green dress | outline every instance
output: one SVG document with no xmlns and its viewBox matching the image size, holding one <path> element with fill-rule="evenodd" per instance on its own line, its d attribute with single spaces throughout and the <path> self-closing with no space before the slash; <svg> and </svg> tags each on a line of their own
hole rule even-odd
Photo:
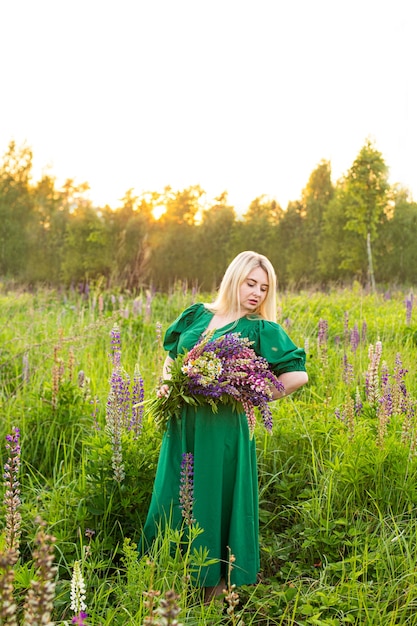
<svg viewBox="0 0 417 626">
<path fill-rule="evenodd" d="M 258 483 L 255 438 L 250 439 L 246 415 L 232 410 L 230 406 L 219 404 L 218 413 L 213 413 L 210 406 L 183 407 L 181 419 L 170 419 L 163 437 L 150 507 L 143 531 L 142 544 L 150 546 L 159 526 L 163 528 L 168 518 L 171 527 L 180 528 L 183 520 L 179 498 L 182 458 L 185 453 L 193 453 L 193 517 L 204 531 L 193 543 L 193 547 L 209 549 L 209 559 L 219 559 L 216 564 L 205 567 L 197 577 L 199 585 L 214 586 L 226 575 L 229 548 L 235 559 L 230 580 L 238 586 L 255 583 L 259 572 Z M 292 371 L 305 370 L 305 350 L 296 347 L 281 326 L 257 316 L 246 316 L 215 331 L 214 338 L 232 332 L 249 338 L 256 353 L 266 359 L 276 374 Z M 214 315 L 200 302 L 185 310 L 168 329 L 165 335 L 164 346 L 173 359 L 185 349 L 189 350 L 197 343 Z"/>
</svg>

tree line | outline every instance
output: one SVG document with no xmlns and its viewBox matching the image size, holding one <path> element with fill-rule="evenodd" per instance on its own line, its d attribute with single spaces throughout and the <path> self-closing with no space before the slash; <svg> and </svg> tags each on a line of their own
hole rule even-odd
<svg viewBox="0 0 417 626">
<path fill-rule="evenodd" d="M 144 288 L 167 290 L 179 280 L 203 290 L 211 290 L 217 286 L 229 261 L 241 250 L 251 249 L 267 255 L 275 266 L 281 287 L 327 286 L 331 284 L 345 284 L 355 280 L 363 283 L 414 284 L 417 261 L 417 204 L 401 186 L 388 184 L 388 168 L 381 153 L 367 140 L 346 175 L 333 184 L 331 177 L 331 163 L 324 160 L 313 170 L 298 200 L 289 202 L 285 210 L 275 201 L 263 196 L 253 199 L 244 215 L 237 215 L 225 192 L 207 204 L 204 190 L 195 185 L 178 192 L 167 186 L 162 192 L 150 192 L 137 196 L 129 189 L 116 209 L 95 206 L 87 196 L 88 184 L 77 185 L 70 178 L 59 189 L 53 176 L 45 173 L 38 182 L 32 180 L 32 149 L 11 142 L 0 164 L 0 278 L 24 285 L 77 286 L 100 280 L 108 287 L 134 291 Z"/>
</svg>

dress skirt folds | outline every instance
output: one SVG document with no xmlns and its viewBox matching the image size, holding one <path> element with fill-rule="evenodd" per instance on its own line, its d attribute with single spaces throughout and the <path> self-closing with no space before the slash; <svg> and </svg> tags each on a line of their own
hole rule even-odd
<svg viewBox="0 0 417 626">
<path fill-rule="evenodd" d="M 198 579 L 199 585 L 214 586 L 226 575 L 229 552 L 235 557 L 230 581 L 238 586 L 255 583 L 260 567 L 259 551 L 258 482 L 255 438 L 250 439 L 246 414 L 234 411 L 230 405 L 219 404 L 217 414 L 207 405 L 195 407 L 183 406 L 181 418 L 170 418 L 163 437 L 151 502 L 143 531 L 142 546 L 150 546 L 159 529 L 163 529 L 168 520 L 171 527 L 180 528 L 183 522 L 180 498 L 182 462 L 185 454 L 193 454 L 193 492 L 192 517 L 204 531 L 193 540 L 193 547 L 207 549 L 209 558 L 217 562 L 201 569 Z M 232 332 L 249 338 L 256 353 L 267 359 L 276 374 L 305 369 L 305 352 L 295 345 L 279 325 L 256 316 L 244 317 L 216 331 L 213 338 Z M 194 346 L 207 328 L 213 314 L 200 303 L 187 308 L 168 329 L 165 336 L 164 346 L 172 358 Z"/>
</svg>

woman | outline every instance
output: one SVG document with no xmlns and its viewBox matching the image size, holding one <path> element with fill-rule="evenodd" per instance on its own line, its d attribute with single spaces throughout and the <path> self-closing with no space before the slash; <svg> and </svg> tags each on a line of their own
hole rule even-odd
<svg viewBox="0 0 417 626">
<path fill-rule="evenodd" d="M 199 577 L 199 583 L 206 588 L 206 600 L 223 590 L 230 550 L 235 559 L 231 573 L 231 582 L 237 585 L 256 583 L 259 568 L 258 507 L 258 484 L 255 440 L 249 436 L 247 415 L 231 410 L 230 406 L 219 404 L 217 414 L 207 405 L 195 407 L 183 406 L 181 419 L 170 419 L 163 438 L 150 508 L 144 528 L 144 540 L 149 544 L 154 539 L 157 528 L 168 518 L 173 526 L 180 527 L 182 519 L 179 497 L 182 459 L 185 453 L 193 454 L 193 517 L 204 531 L 194 542 L 193 546 L 209 549 L 209 559 L 218 559 L 217 563 L 204 568 Z M 168 352 L 163 369 L 163 379 L 169 379 L 171 363 L 184 349 L 189 350 L 209 331 L 216 338 L 228 333 L 238 333 L 252 342 L 252 349 L 267 360 L 285 390 L 273 388 L 273 400 L 278 399 L 293 392 L 307 382 L 304 350 L 297 348 L 285 332 L 276 322 L 276 278 L 271 262 L 264 256 L 248 250 L 239 254 L 229 266 L 223 278 L 215 301 L 210 304 L 197 303 L 186 309 L 165 332 L 164 347 Z M 169 384 L 163 384 L 158 391 L 159 397 L 169 393 Z"/>
</svg>

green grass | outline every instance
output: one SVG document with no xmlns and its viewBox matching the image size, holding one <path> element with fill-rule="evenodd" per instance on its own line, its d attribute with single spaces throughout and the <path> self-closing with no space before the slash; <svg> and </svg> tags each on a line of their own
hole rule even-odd
<svg viewBox="0 0 417 626">
<path fill-rule="evenodd" d="M 179 288 L 169 295 L 155 295 L 147 310 L 145 293 L 135 301 L 127 296 L 104 294 L 101 308 L 97 292 L 85 298 L 73 293 L 44 292 L 0 294 L 0 434 L 3 440 L 15 425 L 21 429 L 22 463 L 20 475 L 22 524 L 21 557 L 15 568 L 15 594 L 22 604 L 31 578 L 33 540 L 39 514 L 57 540 L 55 553 L 58 572 L 54 616 L 57 623 L 71 623 L 70 583 L 74 561 L 81 560 L 87 589 L 88 624 L 142 624 L 150 609 L 143 592 L 176 590 L 181 611 L 177 619 L 184 624 L 238 624 L 240 617 L 246 625 L 417 624 L 416 598 L 417 492 L 416 424 L 415 420 L 417 329 L 414 319 L 406 325 L 405 294 L 398 290 L 389 296 L 369 295 L 356 286 L 350 290 L 280 294 L 280 320 L 296 343 L 307 347 L 309 384 L 292 397 L 274 404 L 274 428 L 271 436 L 258 429 L 261 557 L 262 570 L 259 585 L 237 589 L 241 604 L 227 617 L 220 599 L 205 607 L 191 579 L 194 568 L 203 567 L 210 555 L 194 553 L 191 545 L 182 544 L 178 533 L 162 533 L 149 556 L 138 559 L 135 547 L 147 512 L 162 434 L 147 420 L 139 437 L 125 431 L 121 442 L 125 476 L 123 482 L 114 481 L 111 438 L 104 425 L 111 370 L 110 331 L 117 322 L 122 338 L 122 366 L 131 377 L 138 362 L 145 385 L 146 396 L 151 398 L 159 376 L 163 357 L 157 324 L 165 328 L 193 298 L 191 294 Z M 385 424 L 378 403 L 366 402 L 365 385 L 369 345 L 382 341 L 382 359 L 392 379 L 397 358 L 401 358 L 409 401 L 408 414 L 398 412 Z M 334 412 L 347 412 L 358 390 L 363 403 L 363 411 L 344 422 Z M 355 325 L 367 334 L 354 353 L 350 347 L 349 334 Z M 328 342 L 321 350 L 316 342 L 320 318 L 328 322 Z M 349 381 L 344 380 L 345 359 L 353 369 Z M 87 381 L 81 389 L 77 383 L 80 370 Z M 85 534 L 88 528 L 95 532 L 90 540 Z M 210 300 L 210 295 L 197 295 L 199 300 Z M 3 465 L 7 457 L 4 446 L 2 452 Z"/>
</svg>

